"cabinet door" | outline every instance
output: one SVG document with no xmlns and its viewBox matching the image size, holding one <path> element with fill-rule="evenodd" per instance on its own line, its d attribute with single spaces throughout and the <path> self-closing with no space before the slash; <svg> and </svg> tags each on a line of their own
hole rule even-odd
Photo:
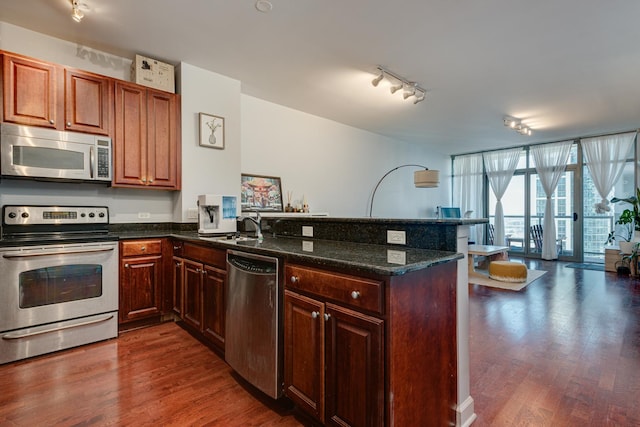
<svg viewBox="0 0 640 427">
<path fill-rule="evenodd" d="M 285 290 L 284 303 L 284 338 L 285 348 L 284 353 L 285 393 L 300 408 L 311 415 L 324 422 L 324 304 L 313 299 Z"/>
<path fill-rule="evenodd" d="M 383 321 L 360 313 L 331 304 L 327 304 L 325 317 L 326 373 L 325 381 L 326 389 L 326 425 L 345 426 L 384 426 L 384 380 Z"/>
<path fill-rule="evenodd" d="M 115 85 L 115 128 L 113 144 L 114 163 L 113 185 L 146 185 L 147 161 L 147 135 L 146 92 L 144 88 L 134 84 L 117 81 Z"/>
<path fill-rule="evenodd" d="M 225 297 L 226 271 L 205 265 L 204 270 L 205 272 L 203 286 L 203 332 L 205 337 L 224 350 L 225 332 Z"/>
<path fill-rule="evenodd" d="M 78 70 L 65 69 L 65 129 L 74 131 L 105 135 L 110 135 L 113 104 L 113 79 Z"/>
<path fill-rule="evenodd" d="M 198 330 L 202 329 L 202 315 L 203 311 L 202 300 L 203 268 L 203 264 L 184 259 L 183 304 L 183 312 L 182 317 L 185 322 Z"/>
<path fill-rule="evenodd" d="M 147 90 L 147 152 L 148 160 L 147 185 L 157 187 L 171 189 L 178 189 L 178 163 L 180 159 L 178 144 L 177 95 L 159 91 Z"/>
<path fill-rule="evenodd" d="M 56 65 L 12 55 L 3 54 L 3 95 L 4 121 L 22 124 L 54 128 L 61 126 L 57 121 L 61 119 L 63 98 L 59 91 L 58 78 L 60 71 Z"/>
<path fill-rule="evenodd" d="M 161 314 L 161 303 L 162 301 L 160 291 L 162 288 L 162 259 L 161 255 L 152 255 L 154 256 L 132 257 L 126 257 L 121 259 L 120 276 L 119 317 L 121 322 L 125 322 Z"/>
<path fill-rule="evenodd" d="M 183 307 L 183 290 L 184 268 L 184 259 L 177 257 L 173 257 L 173 268 L 172 291 L 172 308 L 173 312 L 182 317 Z"/>
</svg>

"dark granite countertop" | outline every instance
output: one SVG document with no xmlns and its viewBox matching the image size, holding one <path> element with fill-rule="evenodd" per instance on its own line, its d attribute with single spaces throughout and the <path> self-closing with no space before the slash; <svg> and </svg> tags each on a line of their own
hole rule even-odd
<svg viewBox="0 0 640 427">
<path fill-rule="evenodd" d="M 158 224 L 154 226 L 137 227 L 134 225 L 114 226 L 108 235 L 103 236 L 101 240 L 115 240 L 138 239 L 172 237 L 201 244 L 205 244 L 221 249 L 236 249 L 248 252 L 274 256 L 294 262 L 310 263 L 319 267 L 335 268 L 391 276 L 399 275 L 463 258 L 463 255 L 455 252 L 394 245 L 375 244 L 314 238 L 290 237 L 265 235 L 264 241 L 260 242 L 256 240 L 240 241 L 198 236 L 196 231 L 188 229 L 178 229 L 170 224 Z M 433 224 L 460 225 L 481 223 L 487 220 L 462 219 L 430 220 L 403 220 L 365 219 L 366 222 L 384 223 L 388 221 L 396 223 L 400 221 L 407 224 Z M 30 244 L 23 241 L 5 238 L 0 240 L 0 247 L 12 247 Z M 355 223 L 364 221 L 360 219 L 339 218 L 340 223 Z M 62 243 L 42 240 L 38 244 Z M 329 220 L 336 221 L 336 217 Z"/>
<path fill-rule="evenodd" d="M 213 247 L 228 249 L 235 249 L 247 252 L 274 256 L 297 262 L 311 263 L 320 267 L 346 268 L 350 270 L 391 276 L 400 275 L 410 272 L 453 261 L 463 258 L 462 254 L 453 252 L 411 248 L 388 245 L 377 245 L 338 241 L 289 237 L 265 237 L 261 243 L 256 240 L 238 241 L 215 238 L 201 237 L 196 233 L 179 233 L 171 236 L 188 241 L 192 241 L 201 244 L 205 241 Z"/>
</svg>

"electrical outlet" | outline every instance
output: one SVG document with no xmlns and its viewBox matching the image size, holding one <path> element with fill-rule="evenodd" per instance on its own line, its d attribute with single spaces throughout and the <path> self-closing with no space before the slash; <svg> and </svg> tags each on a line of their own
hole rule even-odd
<svg viewBox="0 0 640 427">
<path fill-rule="evenodd" d="M 303 241 L 302 244 L 302 250 L 306 252 L 313 252 L 313 241 Z"/>
<path fill-rule="evenodd" d="M 394 264 L 405 265 L 406 263 L 406 252 L 404 251 L 392 250 L 387 250 L 387 262 L 390 263 Z"/>
<path fill-rule="evenodd" d="M 149 219 L 151 216 L 152 215 L 148 212 L 138 212 L 138 218 L 141 219 Z"/>
<path fill-rule="evenodd" d="M 198 217 L 198 208 L 188 208 L 187 211 L 187 218 L 190 219 L 197 219 Z"/>
<path fill-rule="evenodd" d="M 302 236 L 307 237 L 313 237 L 313 226 L 302 226 Z"/>
<path fill-rule="evenodd" d="M 387 230 L 387 243 L 390 244 L 400 244 L 405 245 L 406 243 L 406 235 L 405 231 L 401 231 Z"/>
</svg>

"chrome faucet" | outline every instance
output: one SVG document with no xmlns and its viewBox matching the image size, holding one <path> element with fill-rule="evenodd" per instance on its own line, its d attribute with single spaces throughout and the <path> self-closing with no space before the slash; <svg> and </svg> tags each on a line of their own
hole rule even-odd
<svg viewBox="0 0 640 427">
<path fill-rule="evenodd" d="M 236 219 L 241 220 L 239 221 L 249 220 L 255 224 L 256 228 L 256 236 L 259 242 L 263 242 L 263 238 L 261 226 L 261 217 L 259 212 L 256 212 L 256 218 L 249 216 L 241 216 Z"/>
</svg>

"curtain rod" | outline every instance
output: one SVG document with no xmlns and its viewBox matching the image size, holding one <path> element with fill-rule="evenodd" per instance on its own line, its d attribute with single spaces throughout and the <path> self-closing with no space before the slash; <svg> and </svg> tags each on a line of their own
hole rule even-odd
<svg viewBox="0 0 640 427">
<path fill-rule="evenodd" d="M 518 145 L 509 147 L 504 147 L 486 150 L 451 155 L 451 158 L 468 155 L 476 154 L 480 154 L 488 152 L 500 151 L 505 150 L 517 148 L 524 148 L 536 145 L 542 145 L 555 143 L 567 141 L 572 141 L 576 142 L 582 139 L 615 135 L 627 133 L 632 132 L 640 132 L 640 129 L 635 129 L 624 131 L 619 131 L 601 134 L 597 134 L 593 135 L 570 138 L 567 138 L 559 140 L 522 145 Z"/>
</svg>

